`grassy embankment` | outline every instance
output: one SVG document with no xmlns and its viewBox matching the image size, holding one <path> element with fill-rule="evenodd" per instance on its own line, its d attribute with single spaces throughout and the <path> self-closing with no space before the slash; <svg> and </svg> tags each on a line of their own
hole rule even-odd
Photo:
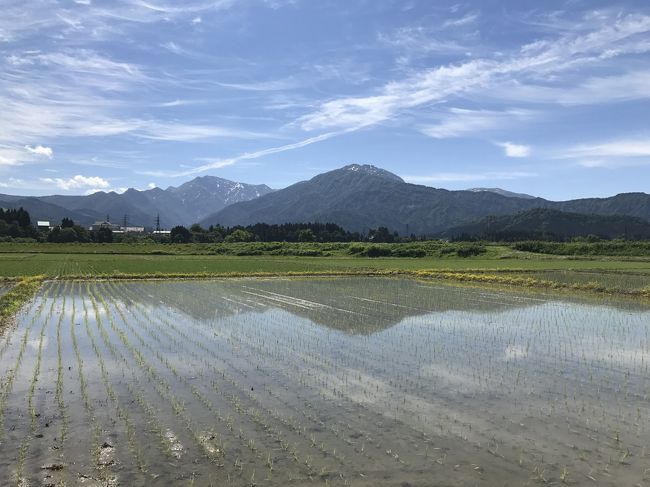
<svg viewBox="0 0 650 487">
<path fill-rule="evenodd" d="M 12 318 L 26 302 L 32 299 L 40 287 L 43 281 L 43 276 L 30 276 L 20 280 L 6 293 L 0 297 L 0 334 L 10 322 Z"/>
<path fill-rule="evenodd" d="M 468 244 L 453 244 L 441 242 L 417 242 L 412 244 L 271 244 L 265 243 L 173 245 L 151 244 L 0 244 L 0 278 L 42 275 L 52 278 L 194 278 L 209 277 L 339 275 L 400 275 L 421 278 L 431 278 L 459 282 L 488 283 L 506 286 L 619 294 L 637 297 L 650 297 L 650 259 L 644 255 L 571 257 L 518 251 L 508 246 L 483 245 L 477 256 L 459 257 L 468 248 Z M 384 255 L 420 255 L 420 257 L 367 257 L 370 247 Z"/>
</svg>

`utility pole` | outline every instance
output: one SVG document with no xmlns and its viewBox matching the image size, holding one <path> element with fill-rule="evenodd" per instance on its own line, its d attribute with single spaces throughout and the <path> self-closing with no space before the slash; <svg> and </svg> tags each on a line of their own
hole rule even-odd
<svg viewBox="0 0 650 487">
<path fill-rule="evenodd" d="M 159 233 L 160 231 L 160 217 L 158 213 L 155 220 L 156 230 L 156 232 Z"/>
<path fill-rule="evenodd" d="M 127 221 L 128 215 L 126 214 L 124 214 L 123 221 L 123 231 L 126 231 L 127 225 Z"/>
</svg>

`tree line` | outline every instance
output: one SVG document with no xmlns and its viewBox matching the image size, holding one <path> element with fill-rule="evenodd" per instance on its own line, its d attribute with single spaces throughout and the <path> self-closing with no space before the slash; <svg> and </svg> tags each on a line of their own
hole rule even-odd
<svg viewBox="0 0 650 487">
<path fill-rule="evenodd" d="M 178 226 L 172 228 L 169 238 L 172 243 L 198 243 L 271 242 L 358 242 L 369 241 L 379 243 L 389 243 L 410 240 L 401 238 L 396 232 L 391 232 L 385 227 L 380 227 L 369 231 L 367 235 L 356 232 L 350 232 L 335 223 L 292 223 L 274 224 L 258 223 L 253 225 L 245 226 L 223 227 L 219 225 L 212 225 L 207 228 L 202 228 L 199 224 L 195 224 L 190 227 Z"/>
<path fill-rule="evenodd" d="M 205 229 L 198 224 L 188 227 L 180 226 L 173 227 L 169 234 L 136 233 L 120 234 L 114 233 L 110 228 L 104 227 L 91 231 L 76 223 L 70 218 L 63 218 L 59 224 L 49 229 L 38 229 L 32 224 L 30 214 L 22 208 L 5 210 L 0 208 L 0 240 L 23 240 L 60 243 L 77 242 L 85 243 L 92 242 L 102 243 L 121 242 L 133 243 L 137 242 L 186 243 L 281 242 L 361 242 L 390 243 L 416 240 L 415 236 L 404 238 L 384 227 L 373 229 L 366 234 L 348 231 L 335 223 L 293 223 L 273 224 L 259 223 L 247 226 L 223 227 L 215 224 Z"/>
<path fill-rule="evenodd" d="M 0 209 L 0 240 L 36 241 L 61 243 L 74 242 L 94 242 L 101 243 L 113 241 L 112 231 L 108 228 L 101 228 L 95 231 L 90 231 L 82 226 L 78 225 L 70 218 L 63 218 L 60 224 L 49 229 L 39 229 L 33 225 L 29 213 L 21 207 L 17 209 Z"/>
</svg>

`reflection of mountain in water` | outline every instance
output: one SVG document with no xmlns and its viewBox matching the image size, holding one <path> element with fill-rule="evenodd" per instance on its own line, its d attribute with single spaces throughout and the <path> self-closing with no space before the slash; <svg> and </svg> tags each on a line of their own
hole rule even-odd
<svg viewBox="0 0 650 487">
<path fill-rule="evenodd" d="M 159 303 L 175 308 L 196 319 L 211 320 L 236 314 L 265 311 L 271 308 L 278 308 L 310 320 L 320 325 L 354 334 L 369 334 L 389 328 L 408 317 L 451 310 L 483 312 L 496 312 L 539 304 L 539 300 L 505 293 L 496 293 L 480 289 L 445 286 L 408 279 L 386 278 L 333 278 L 329 279 L 243 279 L 223 281 L 172 281 L 140 283 L 132 284 L 145 301 L 154 305 Z"/>
</svg>

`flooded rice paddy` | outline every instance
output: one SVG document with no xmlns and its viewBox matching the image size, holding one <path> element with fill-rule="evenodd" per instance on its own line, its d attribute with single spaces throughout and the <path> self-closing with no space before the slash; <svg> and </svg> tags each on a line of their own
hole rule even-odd
<svg viewBox="0 0 650 487">
<path fill-rule="evenodd" d="M 0 342 L 0 477 L 3 485 L 377 485 L 416 486 L 533 485 L 544 484 L 631 486 L 650 484 L 650 370 L 650 308 L 637 304 L 520 295 L 407 280 L 355 279 L 109 282 L 49 282 Z"/>
</svg>

